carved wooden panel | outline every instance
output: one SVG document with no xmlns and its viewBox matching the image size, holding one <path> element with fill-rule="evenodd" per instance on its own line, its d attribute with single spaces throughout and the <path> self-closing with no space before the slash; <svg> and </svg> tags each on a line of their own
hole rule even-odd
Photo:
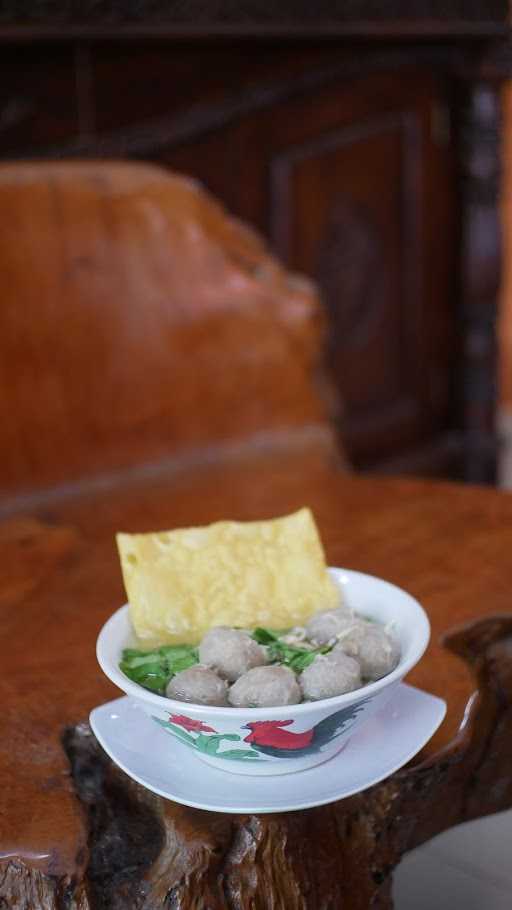
<svg viewBox="0 0 512 910">
<path fill-rule="evenodd" d="M 267 107 L 284 96 L 288 96 L 313 83 L 327 80 L 331 72 L 341 74 L 343 61 L 338 48 L 315 44 L 301 47 L 283 45 L 277 51 L 274 45 L 232 40 L 223 43 L 222 48 L 217 44 L 203 44 L 193 48 L 187 43 L 177 43 L 170 48 L 166 42 L 144 42 L 117 44 L 106 42 L 90 48 L 88 65 L 95 112 L 95 124 L 98 135 L 114 141 L 124 138 L 132 145 L 144 139 L 156 148 L 191 140 L 200 135 L 221 129 L 229 122 L 252 110 Z"/>
<path fill-rule="evenodd" d="M 331 322 L 330 361 L 349 408 L 345 424 L 354 452 L 363 444 L 370 430 L 393 434 L 417 422 L 419 403 L 413 389 L 417 385 L 418 353 L 414 331 L 418 320 L 419 293 L 418 282 L 416 199 L 404 195 L 402 185 L 405 169 L 420 166 L 414 146 L 418 126 L 412 115 L 370 120 L 323 136 L 283 154 L 275 160 L 272 174 L 275 188 L 275 234 L 277 246 L 293 264 L 306 264 L 319 280 Z M 407 222 L 411 228 L 410 298 L 404 301 L 401 228 Z M 313 190 L 318 201 L 313 208 L 308 205 Z M 300 226 L 307 218 L 310 224 L 305 231 Z M 290 199 L 287 207 L 283 203 L 286 195 Z"/>
<path fill-rule="evenodd" d="M 503 267 L 501 301 L 502 306 L 501 315 L 501 344 L 500 357 L 501 361 L 500 378 L 500 398 L 502 408 L 508 413 L 512 413 L 512 82 L 509 81 L 504 92 L 504 108 L 503 112 L 504 120 L 504 146 L 503 155 L 504 165 L 502 199 L 503 230 L 504 234 L 503 241 Z"/>
<path fill-rule="evenodd" d="M 209 0 L 161 0 L 83 0 L 73 3 L 56 3 L 52 0 L 4 0 L 0 7 L 0 26 L 16 28 L 21 32 L 30 26 L 37 35 L 39 29 L 59 34 L 74 28 L 78 34 L 93 34 L 99 28 L 103 34 L 119 34 L 120 29 L 129 33 L 155 33 L 166 28 L 174 34 L 228 34 L 234 31 L 240 34 L 337 34 L 352 33 L 375 34 L 375 28 L 394 35 L 417 33 L 462 35 L 473 34 L 486 35 L 496 33 L 499 27 L 504 29 L 508 11 L 506 0 L 428 0 L 394 0 L 384 4 L 379 0 L 318 0 L 313 4 L 308 0 L 282 0 L 278 5 L 264 0 L 220 0 L 214 4 Z"/>
<path fill-rule="evenodd" d="M 461 169 L 465 187 L 465 206 L 462 245 L 462 284 L 465 304 L 461 322 L 465 362 L 461 394 L 465 429 L 472 452 L 479 456 L 468 459 L 466 466 L 466 477 L 473 482 L 495 482 L 494 408 L 496 399 L 496 379 L 493 368 L 496 361 L 496 344 L 495 327 L 497 315 L 496 301 L 500 283 L 500 261 L 501 227 L 497 202 L 500 183 L 499 137 L 500 129 L 500 96 L 495 86 L 479 81 L 469 93 L 463 118 L 464 152 Z"/>
<path fill-rule="evenodd" d="M 1 48 L 0 110 L 0 153 L 3 158 L 15 154 L 22 149 L 29 153 L 39 146 L 68 141 L 79 134 L 80 129 L 75 68 L 75 54 L 73 49 L 54 46 L 51 51 L 33 48 L 20 57 L 20 50 L 15 48 Z"/>
<path fill-rule="evenodd" d="M 448 340 L 452 337 L 451 274 L 455 244 L 451 221 L 450 154 L 447 135 L 441 135 L 438 122 L 447 113 L 435 82 L 417 73 L 403 89 L 390 77 L 362 80 L 345 91 L 339 89 L 338 108 L 322 118 L 322 98 L 309 99 L 309 135 L 298 136 L 292 128 L 288 141 L 270 159 L 271 231 L 276 249 L 289 265 L 316 277 L 329 313 L 331 329 L 329 352 L 332 369 L 347 406 L 343 432 L 355 461 L 363 465 L 420 446 L 447 427 L 451 405 L 450 369 Z M 308 110 L 293 110 L 285 121 L 288 127 L 293 117 L 307 123 Z M 438 261 L 428 262 L 427 254 L 437 237 L 438 249 L 432 251 Z M 434 184 L 438 198 L 431 208 L 430 188 Z"/>
</svg>

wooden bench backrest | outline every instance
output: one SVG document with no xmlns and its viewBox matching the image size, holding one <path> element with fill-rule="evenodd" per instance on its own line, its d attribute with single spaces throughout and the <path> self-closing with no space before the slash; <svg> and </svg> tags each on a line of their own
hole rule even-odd
<svg viewBox="0 0 512 910">
<path fill-rule="evenodd" d="M 10 163 L 0 166 L 0 443 L 2 451 L 0 491 L 9 493 L 38 489 L 238 440 L 316 425 L 327 425 L 326 407 L 316 383 L 323 330 L 322 311 L 312 285 L 287 273 L 270 254 L 259 237 L 232 218 L 194 182 L 154 166 L 125 162 Z"/>
</svg>

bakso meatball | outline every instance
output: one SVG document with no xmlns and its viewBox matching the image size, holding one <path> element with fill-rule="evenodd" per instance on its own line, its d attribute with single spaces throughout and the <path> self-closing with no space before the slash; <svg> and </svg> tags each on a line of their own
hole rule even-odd
<svg viewBox="0 0 512 910">
<path fill-rule="evenodd" d="M 324 655 L 319 654 L 308 667 L 304 669 L 300 678 L 304 699 L 315 700 L 337 696 L 358 689 L 362 684 L 359 664 L 356 660 L 340 651 L 332 651 Z"/>
<path fill-rule="evenodd" d="M 233 682 L 249 670 L 267 663 L 267 657 L 265 649 L 256 643 L 247 632 L 238 630 L 223 626 L 219 626 L 208 631 L 202 639 L 199 649 L 199 658 L 201 663 L 213 669 L 228 681 Z"/>
<path fill-rule="evenodd" d="M 377 680 L 391 672 L 398 664 L 400 657 L 400 647 L 398 642 L 380 625 L 360 619 L 357 619 L 346 633 L 341 636 L 333 652 L 342 652 L 354 658 L 359 662 L 362 678 L 369 680 Z"/>
<path fill-rule="evenodd" d="M 167 697 L 186 702 L 214 706 L 221 706 L 226 705 L 227 683 L 211 670 L 201 665 L 196 665 L 179 672 L 168 683 L 166 690 Z"/>
<path fill-rule="evenodd" d="M 340 632 L 344 631 L 351 622 L 353 617 L 352 612 L 346 607 L 343 606 L 336 609 L 318 612 L 312 616 L 306 626 L 306 634 L 308 639 L 319 645 L 325 645 L 331 642 Z"/>
<path fill-rule="evenodd" d="M 301 700 L 301 691 L 294 673 L 289 668 L 282 666 L 262 666 L 251 669 L 237 680 L 231 687 L 228 694 L 228 700 L 233 707 L 265 707 L 298 704 Z"/>
</svg>

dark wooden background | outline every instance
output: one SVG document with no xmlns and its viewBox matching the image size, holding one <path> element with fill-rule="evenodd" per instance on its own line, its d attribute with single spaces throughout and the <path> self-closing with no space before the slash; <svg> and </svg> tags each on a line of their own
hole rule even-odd
<svg viewBox="0 0 512 910">
<path fill-rule="evenodd" d="M 260 228 L 287 266 L 317 279 L 330 317 L 329 362 L 346 407 L 341 430 L 356 467 L 493 479 L 494 297 L 497 285 L 498 241 L 495 231 L 499 121 L 494 76 L 488 82 L 485 65 L 506 30 L 506 3 L 461 3 L 339 3 L 310 3 L 279 4 L 278 15 L 269 3 L 241 3 L 51 4 L 7 3 L 1 8 L 0 157 L 4 159 L 80 157 L 128 158 L 152 161 L 197 177 L 236 214 Z M 481 259 L 486 281 L 474 276 Z M 478 227 L 485 209 L 486 228 Z"/>
</svg>

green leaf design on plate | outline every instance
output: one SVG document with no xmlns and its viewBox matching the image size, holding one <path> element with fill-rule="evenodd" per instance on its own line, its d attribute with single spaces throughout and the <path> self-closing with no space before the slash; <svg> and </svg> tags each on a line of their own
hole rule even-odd
<svg viewBox="0 0 512 910">
<path fill-rule="evenodd" d="M 196 742 L 195 738 L 185 731 L 185 730 L 178 726 L 169 722 L 166 722 L 158 718 L 153 716 L 153 719 L 161 726 L 188 744 L 194 747 L 196 746 Z"/>
<path fill-rule="evenodd" d="M 260 758 L 259 754 L 251 750 L 233 750 L 221 751 L 220 747 L 223 741 L 239 742 L 242 738 L 237 734 L 215 734 L 207 735 L 200 733 L 195 737 L 171 722 L 164 721 L 159 718 L 152 716 L 155 721 L 163 728 L 186 744 L 206 754 L 239 759 L 243 756 L 256 758 Z"/>
<path fill-rule="evenodd" d="M 257 752 L 249 750 L 238 750 L 234 749 L 232 750 L 227 750 L 219 753 L 219 757 L 231 760 L 246 761 L 263 761 L 262 757 Z"/>
<path fill-rule="evenodd" d="M 241 737 L 235 734 L 215 734 L 207 736 L 200 733 L 195 742 L 197 749 L 205 754 L 214 755 L 218 753 L 221 744 L 224 740 L 233 741 L 240 741 Z"/>
</svg>

